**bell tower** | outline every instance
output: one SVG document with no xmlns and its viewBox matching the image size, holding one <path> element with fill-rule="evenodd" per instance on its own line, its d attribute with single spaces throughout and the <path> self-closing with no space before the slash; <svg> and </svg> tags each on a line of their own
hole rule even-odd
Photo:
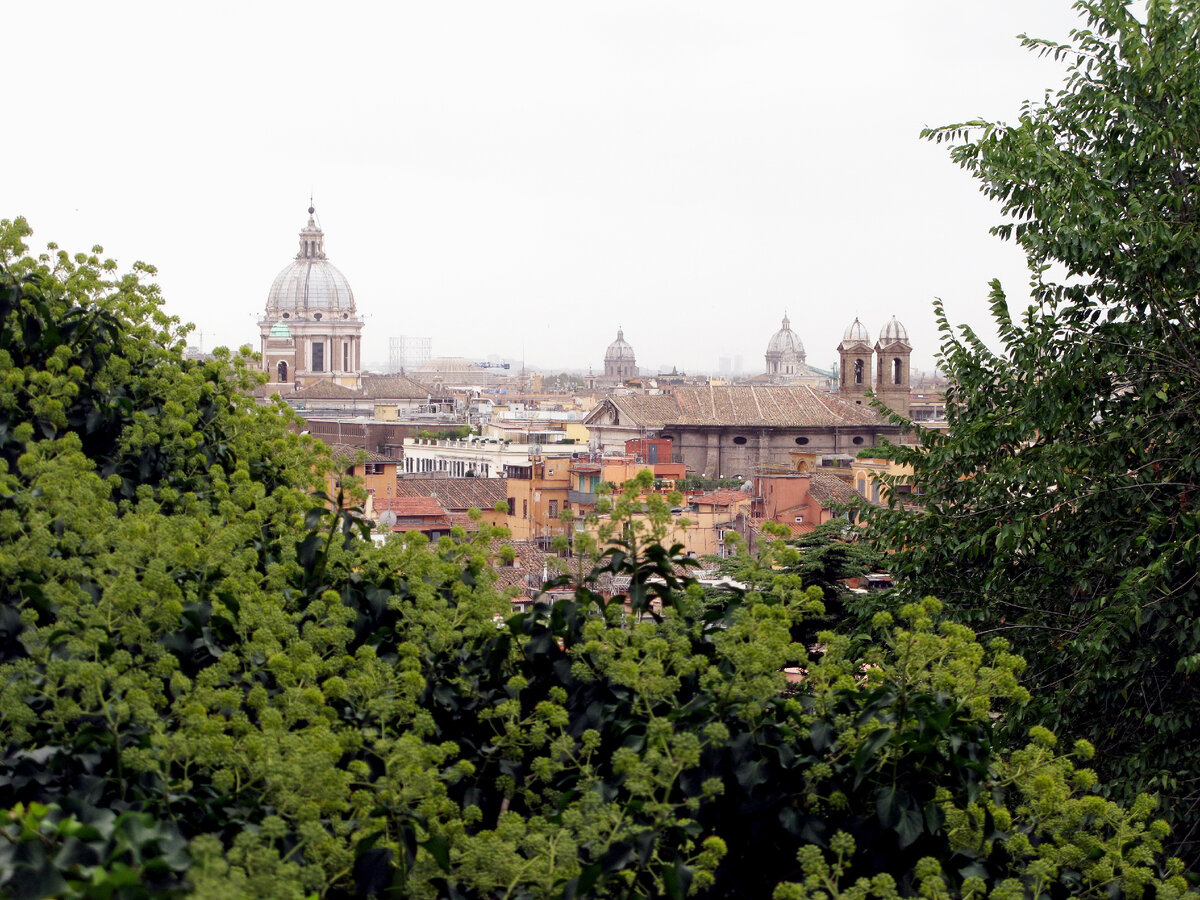
<svg viewBox="0 0 1200 900">
<path fill-rule="evenodd" d="M 875 346 L 876 364 L 875 394 L 885 405 L 901 416 L 908 417 L 910 413 L 910 360 L 912 349 L 906 329 L 894 316 L 885 325 Z"/>
<path fill-rule="evenodd" d="M 846 329 L 838 349 L 840 361 L 839 382 L 839 393 L 843 398 L 860 405 L 864 405 L 868 402 L 867 393 L 872 387 L 872 367 L 873 355 L 868 332 L 857 317 Z"/>
</svg>

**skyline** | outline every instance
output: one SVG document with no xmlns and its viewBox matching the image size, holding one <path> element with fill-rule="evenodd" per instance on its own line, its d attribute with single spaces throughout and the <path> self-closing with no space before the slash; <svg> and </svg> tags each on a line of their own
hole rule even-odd
<svg viewBox="0 0 1200 900">
<path fill-rule="evenodd" d="M 920 128 L 976 118 L 1015 119 L 1022 103 L 1060 85 L 1062 68 L 1019 47 L 1017 32 L 1060 39 L 1081 23 L 1066 1 L 1027 0 L 987 6 L 932 0 L 916 8 L 879 2 L 860 3 L 852 22 L 837 8 L 785 4 L 619 3 L 582 7 L 545 3 L 348 7 L 329 13 L 318 4 L 213 5 L 198 13 L 141 2 L 104 10 L 83 4 L 23 6 L 12 13 L 12 34 L 54 34 L 55 54 L 34 40 L 14 41 L 15 65 L 46 111 L 29 113 L 34 135 L 3 151 L 13 177 L 0 190 L 0 217 L 27 216 L 36 250 L 52 239 L 73 252 L 99 244 L 126 269 L 137 259 L 155 264 L 169 312 L 196 324 L 205 346 L 257 344 L 257 326 L 271 281 L 293 257 L 311 192 L 331 262 L 347 276 L 364 317 L 364 363 L 384 363 L 390 336 L 429 336 L 434 356 L 522 358 L 546 370 L 601 368 L 605 349 L 622 326 L 642 368 L 717 372 L 720 358 L 742 356 L 747 374 L 759 371 L 767 342 L 787 312 L 813 366 L 828 368 L 845 327 L 857 316 L 875 337 L 892 314 L 911 332 L 914 369 L 931 370 L 936 346 L 931 300 L 942 296 L 953 322 L 968 322 L 989 339 L 988 280 L 1000 277 L 1016 307 L 1025 305 L 1027 276 L 1021 252 L 986 233 L 1000 215 L 941 147 L 919 140 Z"/>
</svg>

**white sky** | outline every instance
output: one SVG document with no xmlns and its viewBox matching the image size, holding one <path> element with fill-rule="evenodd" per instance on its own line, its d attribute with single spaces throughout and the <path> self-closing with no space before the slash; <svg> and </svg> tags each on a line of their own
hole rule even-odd
<svg viewBox="0 0 1200 900">
<path fill-rule="evenodd" d="M 0 217 L 27 216 L 37 247 L 52 239 L 71 251 L 101 244 L 125 266 L 138 259 L 156 264 L 170 312 L 198 325 L 205 346 L 257 344 L 257 322 L 274 275 L 294 257 L 311 187 L 330 259 L 347 276 L 366 321 L 364 358 L 383 362 L 390 335 L 432 336 L 434 355 L 525 357 L 532 366 L 601 369 L 604 350 L 621 324 L 643 370 L 716 371 L 719 357 L 741 355 L 749 373 L 762 371 L 765 346 L 786 308 L 813 365 L 830 366 L 844 327 L 858 315 L 874 337 L 893 313 L 909 328 L 917 368 L 932 368 L 937 341 L 930 300 L 942 296 L 955 322 L 970 322 L 987 335 L 987 280 L 1001 276 L 1012 297 L 1027 297 L 1027 275 L 1018 252 L 986 233 L 999 214 L 940 147 L 918 140 L 920 128 L 980 117 L 1013 120 L 1023 101 L 1061 83 L 1062 68 L 1019 47 L 1018 32 L 1063 39 L 1078 21 L 1068 0 L 865 0 L 858 2 L 622 2 L 172 3 L 26 3 L 4 7 L 5 60 L 10 96 L 1 151 Z"/>
</svg>

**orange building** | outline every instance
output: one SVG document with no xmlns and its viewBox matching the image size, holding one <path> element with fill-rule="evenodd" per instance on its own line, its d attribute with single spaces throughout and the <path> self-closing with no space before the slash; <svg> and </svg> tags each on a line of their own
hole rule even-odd
<svg viewBox="0 0 1200 900">
<path fill-rule="evenodd" d="M 562 512 L 570 508 L 570 459 L 565 457 L 553 458 L 531 458 L 527 464 L 506 464 L 505 469 L 508 512 L 506 523 L 514 540 L 534 540 L 546 545 L 555 535 L 566 534 L 568 528 L 559 518 Z"/>
<path fill-rule="evenodd" d="M 383 455 L 344 444 L 330 444 L 330 450 L 338 466 L 328 477 L 328 495 L 336 500 L 344 476 L 360 478 L 367 493 L 367 500 L 364 509 L 368 517 L 374 516 L 375 498 L 384 499 L 392 498 L 395 493 L 399 461 Z"/>
</svg>

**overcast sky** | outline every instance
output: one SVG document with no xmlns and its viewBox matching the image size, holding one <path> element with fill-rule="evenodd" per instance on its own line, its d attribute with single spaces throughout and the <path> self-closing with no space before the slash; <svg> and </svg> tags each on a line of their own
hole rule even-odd
<svg viewBox="0 0 1200 900">
<path fill-rule="evenodd" d="M 987 327 L 987 281 L 1000 276 L 1013 296 L 1028 297 L 1022 257 L 986 232 L 999 214 L 938 146 L 919 140 L 920 128 L 973 118 L 1014 119 L 1023 101 L 1061 83 L 1063 69 L 1020 48 L 1017 33 L 1065 39 L 1078 20 L 1068 0 L 862 0 L 858 2 L 628 2 L 168 3 L 26 3 L 4 7 L 8 104 L 0 181 L 0 217 L 27 216 L 38 248 L 50 239 L 73 251 L 99 243 L 124 266 L 140 259 L 157 265 L 169 311 L 198 326 L 204 346 L 258 344 L 258 321 L 273 277 L 294 257 L 311 189 L 331 261 L 347 276 L 366 321 L 364 357 L 383 362 L 392 335 L 431 336 L 434 355 L 523 357 L 538 367 L 598 368 L 620 324 L 643 369 L 717 370 L 719 357 L 741 356 L 749 373 L 762 372 L 765 347 L 786 309 L 813 365 L 829 366 L 845 326 L 858 315 L 874 337 L 893 314 L 908 327 L 918 368 L 932 368 L 937 345 L 930 300 L 940 295 L 956 321 Z"/>
</svg>

